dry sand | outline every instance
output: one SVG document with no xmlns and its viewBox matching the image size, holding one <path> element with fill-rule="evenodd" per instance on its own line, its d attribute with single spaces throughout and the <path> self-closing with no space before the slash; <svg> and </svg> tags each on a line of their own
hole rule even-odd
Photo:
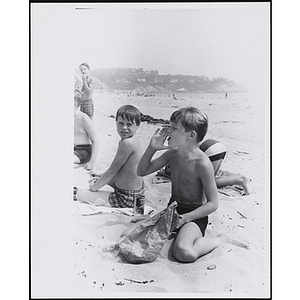
<svg viewBox="0 0 300 300">
<path fill-rule="evenodd" d="M 229 196 L 219 193 L 220 203 L 219 209 L 209 217 L 209 223 L 206 234 L 212 236 L 224 232 L 230 237 L 250 244 L 251 249 L 247 250 L 228 244 L 219 247 L 193 263 L 185 264 L 175 261 L 171 254 L 172 238 L 167 242 L 157 260 L 148 264 L 134 265 L 103 251 L 103 247 L 115 243 L 122 232 L 128 227 L 131 217 L 114 214 L 99 214 L 92 216 L 83 216 L 82 213 L 92 211 L 86 204 L 74 202 L 73 221 L 73 246 L 74 268 L 69 271 L 75 274 L 73 294 L 79 297 L 209 297 L 268 297 L 270 289 L 270 242 L 269 238 L 270 224 L 269 158 L 268 121 L 266 117 L 268 110 L 264 99 L 249 93 L 230 94 L 226 100 L 223 94 L 177 94 L 178 100 L 173 100 L 171 95 L 163 94 L 152 97 L 135 97 L 124 94 L 96 92 L 94 96 L 95 108 L 94 122 L 100 143 L 100 147 L 95 168 L 103 172 L 110 164 L 115 154 L 119 137 L 116 131 L 114 115 L 121 105 L 131 104 L 140 109 L 142 113 L 158 118 L 168 119 L 175 109 L 189 105 L 196 106 L 208 114 L 210 121 L 209 130 L 206 138 L 214 138 L 223 142 L 229 151 L 221 169 L 245 175 L 252 180 L 250 184 L 250 196 Z M 145 177 L 147 205 L 159 211 L 165 207 L 170 197 L 170 183 L 152 184 L 153 174 Z M 144 150 L 157 125 L 142 123 L 137 133 Z M 87 188 L 89 177 L 85 168 L 74 169 L 74 185 L 80 188 Z M 207 268 L 212 265 L 217 266 L 212 271 Z M 103 190 L 111 191 L 108 187 Z"/>
</svg>

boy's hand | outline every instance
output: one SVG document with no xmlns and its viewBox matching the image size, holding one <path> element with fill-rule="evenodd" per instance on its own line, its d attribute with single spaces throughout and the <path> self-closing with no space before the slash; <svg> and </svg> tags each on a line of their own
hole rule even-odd
<svg viewBox="0 0 300 300">
<path fill-rule="evenodd" d="M 100 178 L 102 174 L 98 174 L 100 175 L 93 173 L 95 172 L 91 171 L 88 173 L 90 174 L 90 178 L 92 178 L 88 181 L 89 185 L 89 188 L 93 187 Z"/>
<path fill-rule="evenodd" d="M 168 146 L 165 146 L 164 144 L 167 137 L 168 137 L 169 129 L 168 127 L 164 127 L 156 130 L 150 141 L 149 147 L 150 147 L 154 150 L 161 150 L 172 149 Z"/>
<path fill-rule="evenodd" d="M 176 229 L 178 229 L 186 223 L 185 219 L 184 221 L 184 216 L 182 215 L 179 216 L 179 221 L 176 227 Z"/>
<path fill-rule="evenodd" d="M 134 216 L 134 218 L 129 222 L 132 223 L 137 223 L 137 222 L 146 220 L 150 219 L 150 215 L 142 215 L 138 216 Z"/>
<path fill-rule="evenodd" d="M 88 181 L 89 185 L 90 190 L 95 184 L 96 184 L 100 177 L 99 175 L 99 177 L 95 177 Z"/>
</svg>

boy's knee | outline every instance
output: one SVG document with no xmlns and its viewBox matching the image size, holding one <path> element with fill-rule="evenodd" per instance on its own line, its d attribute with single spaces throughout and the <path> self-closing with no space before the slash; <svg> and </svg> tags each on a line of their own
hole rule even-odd
<svg viewBox="0 0 300 300">
<path fill-rule="evenodd" d="M 185 245 L 183 245 L 177 244 L 179 245 L 175 245 L 173 249 L 173 254 L 176 260 L 180 261 L 181 262 L 192 262 L 196 260 L 197 258 L 194 251 L 189 247 Z"/>
</svg>

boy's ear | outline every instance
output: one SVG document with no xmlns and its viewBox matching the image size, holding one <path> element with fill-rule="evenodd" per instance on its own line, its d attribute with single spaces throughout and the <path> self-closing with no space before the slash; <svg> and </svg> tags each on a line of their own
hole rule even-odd
<svg viewBox="0 0 300 300">
<path fill-rule="evenodd" d="M 191 132 L 190 130 L 189 136 L 190 138 L 195 139 L 197 138 L 197 134 L 193 129 Z"/>
</svg>

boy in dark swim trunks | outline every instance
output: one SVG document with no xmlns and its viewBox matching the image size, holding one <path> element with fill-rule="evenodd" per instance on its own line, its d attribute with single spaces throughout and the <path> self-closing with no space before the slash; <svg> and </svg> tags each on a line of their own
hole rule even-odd
<svg viewBox="0 0 300 300">
<path fill-rule="evenodd" d="M 79 91 L 75 91 L 74 100 L 74 166 L 82 166 L 89 170 L 94 169 L 94 164 L 96 160 L 98 149 L 98 141 L 95 129 L 93 123 L 89 117 L 85 114 L 79 110 L 79 108 L 81 101 L 81 94 Z"/>
<path fill-rule="evenodd" d="M 175 240 L 173 251 L 174 256 L 178 261 L 185 262 L 192 262 L 211 251 L 223 243 L 227 242 L 244 247 L 248 246 L 230 239 L 224 235 L 220 235 L 216 237 L 204 237 L 209 215 L 217 209 L 219 204 L 218 195 L 214 174 L 214 169 L 207 155 L 199 149 L 199 144 L 203 139 L 207 132 L 208 126 L 208 119 L 206 114 L 193 107 L 187 107 L 178 110 L 173 113 L 170 119 L 171 125 L 170 129 L 166 128 L 158 129 L 152 137 L 148 147 L 142 157 L 138 166 L 138 176 L 145 176 L 154 172 L 169 164 L 170 166 L 172 186 L 171 191 L 172 195 L 169 204 L 176 200 L 178 204 L 177 210 L 180 215 L 180 220 L 177 228 L 179 231 Z M 156 159 L 152 159 L 157 150 L 168 150 Z M 168 146 L 163 145 L 169 135 Z M 204 192 L 206 196 L 205 201 Z"/>
<path fill-rule="evenodd" d="M 76 199 L 85 202 L 90 202 L 102 206 L 110 206 L 120 208 L 133 208 L 136 200 L 142 205 L 145 203 L 145 189 L 143 179 L 137 175 L 137 166 L 142 155 L 142 150 L 139 142 L 136 136 L 136 132 L 139 127 L 140 123 L 141 114 L 138 109 L 130 105 L 124 105 L 117 111 L 116 120 L 117 131 L 121 139 L 118 146 L 117 152 L 110 167 L 103 173 L 101 175 L 97 175 L 93 172 L 91 173 L 90 190 L 80 190 L 76 191 Z M 108 184 L 116 190 L 112 193 L 108 194 L 103 191 L 98 190 Z"/>
</svg>

